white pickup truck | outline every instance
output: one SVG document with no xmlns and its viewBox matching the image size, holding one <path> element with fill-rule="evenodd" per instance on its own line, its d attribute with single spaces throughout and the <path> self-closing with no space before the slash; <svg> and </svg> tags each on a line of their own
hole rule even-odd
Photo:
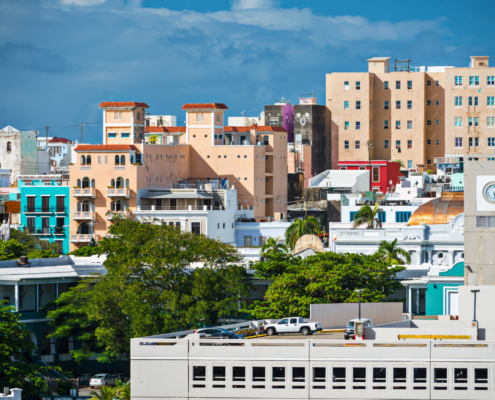
<svg viewBox="0 0 495 400">
<path fill-rule="evenodd" d="M 288 317 L 282 319 L 275 324 L 269 324 L 265 327 L 265 331 L 268 336 L 289 333 L 300 333 L 303 335 L 311 335 L 316 332 L 322 330 L 321 326 L 321 322 L 304 322 L 302 317 Z"/>
</svg>

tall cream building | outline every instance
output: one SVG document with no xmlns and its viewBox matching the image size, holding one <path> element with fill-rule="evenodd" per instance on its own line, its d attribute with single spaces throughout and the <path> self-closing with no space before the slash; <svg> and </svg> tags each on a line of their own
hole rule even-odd
<svg viewBox="0 0 495 400">
<path fill-rule="evenodd" d="M 390 57 L 375 57 L 368 60 L 368 72 L 356 73 L 331 73 L 326 75 L 326 103 L 331 113 L 331 123 L 332 151 L 332 168 L 337 168 L 338 160 L 368 160 L 368 145 L 371 143 L 370 158 L 376 160 L 401 160 L 406 168 L 415 168 L 419 164 L 433 164 L 436 157 L 461 156 L 475 152 L 486 152 L 495 149 L 495 70 L 488 67 L 488 56 L 471 57 L 469 68 L 457 68 L 450 66 L 428 67 L 413 67 L 391 72 Z"/>
</svg>

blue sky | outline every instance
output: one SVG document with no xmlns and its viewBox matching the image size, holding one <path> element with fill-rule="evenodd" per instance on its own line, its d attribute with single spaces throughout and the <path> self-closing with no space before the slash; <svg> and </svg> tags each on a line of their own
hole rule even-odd
<svg viewBox="0 0 495 400">
<path fill-rule="evenodd" d="M 300 95 L 314 90 L 320 104 L 325 104 L 324 82 L 326 72 L 366 71 L 366 58 L 374 56 L 411 59 L 415 65 L 444 65 L 467 66 L 471 55 L 495 55 L 493 15 L 495 11 L 495 1 L 464 2 L 459 0 L 443 1 L 334 1 L 218 0 L 214 1 L 122 0 L 5 0 L 0 2 L 0 127 L 11 125 L 20 129 L 40 129 L 47 125 L 51 127 L 50 134 L 74 139 L 79 138 L 79 123 L 94 123 L 85 127 L 85 142 L 100 143 L 102 114 L 98 106 L 101 101 L 142 101 L 149 104 L 151 114 L 175 114 L 179 123 L 184 121 L 183 104 L 187 102 L 224 102 L 229 108 L 227 116 L 238 116 L 243 110 L 247 115 L 258 116 L 264 106 L 283 96 L 294 104 Z"/>
</svg>

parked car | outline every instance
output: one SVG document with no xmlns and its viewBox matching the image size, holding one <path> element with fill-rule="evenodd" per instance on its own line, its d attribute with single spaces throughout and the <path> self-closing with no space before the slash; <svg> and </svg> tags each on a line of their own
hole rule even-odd
<svg viewBox="0 0 495 400">
<path fill-rule="evenodd" d="M 205 334 L 207 338 L 208 337 L 211 335 L 216 334 L 226 333 L 230 334 L 233 333 L 223 328 L 205 328 L 203 329 L 198 329 L 194 330 L 193 334 L 200 334 L 198 333 Z"/>
<path fill-rule="evenodd" d="M 280 334 L 291 333 L 300 333 L 303 335 L 311 335 L 315 332 L 322 330 L 321 326 L 321 322 L 304 322 L 303 317 L 288 317 L 282 319 L 275 324 L 268 324 L 265 328 L 266 334 L 269 336 Z"/>
<path fill-rule="evenodd" d="M 349 340 L 349 338 L 354 336 L 354 323 L 355 321 L 359 321 L 359 319 L 354 319 L 349 321 L 346 327 L 344 332 L 344 336 L 345 340 Z M 360 318 L 362 319 L 360 320 L 365 322 L 365 327 L 372 327 L 374 326 L 372 320 L 368 318 Z"/>
<path fill-rule="evenodd" d="M 92 388 L 102 386 L 108 386 L 115 385 L 115 379 L 112 375 L 108 374 L 98 374 L 94 376 L 93 376 L 90 381 L 90 387 Z"/>
<path fill-rule="evenodd" d="M 220 333 L 216 333 L 211 335 L 206 338 L 208 339 L 244 339 L 244 337 L 240 335 L 238 335 L 228 332 L 224 332 Z"/>
</svg>

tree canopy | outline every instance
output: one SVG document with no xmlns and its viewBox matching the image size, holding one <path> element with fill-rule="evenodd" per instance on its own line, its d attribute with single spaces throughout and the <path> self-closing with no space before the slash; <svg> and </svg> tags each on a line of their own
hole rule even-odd
<svg viewBox="0 0 495 400">
<path fill-rule="evenodd" d="M 0 242 L 0 261 L 19 259 L 20 256 L 27 255 L 30 259 L 41 258 L 59 258 L 58 248 L 55 243 L 50 243 L 46 240 L 41 240 L 36 236 L 29 233 L 21 231 L 17 229 L 10 229 L 10 240 Z"/>
<path fill-rule="evenodd" d="M 382 258 L 388 265 L 404 265 L 405 263 L 410 264 L 411 262 L 411 257 L 410 253 L 406 250 L 398 246 L 397 243 L 398 239 L 396 237 L 392 242 L 384 241 L 386 240 L 381 241 L 378 251 L 375 253 Z"/>
<path fill-rule="evenodd" d="M 286 245 L 282 243 L 280 243 L 280 237 L 274 238 L 270 237 L 263 245 L 261 248 L 261 254 L 263 255 L 270 254 L 287 253 L 288 249 Z"/>
<path fill-rule="evenodd" d="M 255 271 L 255 278 L 272 281 L 263 301 L 255 301 L 242 311 L 249 313 L 255 318 L 280 318 L 290 315 L 308 317 L 310 304 L 341 303 L 358 302 L 358 295 L 354 289 L 364 289 L 361 295 L 361 302 L 380 302 L 385 300 L 386 296 L 393 293 L 402 285 L 393 279 L 396 274 L 404 269 L 404 267 L 389 267 L 380 256 L 346 253 L 323 252 L 304 259 L 287 254 L 268 255 L 265 260 L 255 263 L 252 267 Z"/>
<path fill-rule="evenodd" d="M 363 205 L 355 215 L 353 222 L 353 229 L 361 225 L 366 224 L 368 229 L 382 228 L 382 223 L 378 215 L 383 212 L 383 209 L 379 208 L 380 203 L 378 201 L 372 209 L 369 205 Z"/>
<path fill-rule="evenodd" d="M 54 336 L 59 338 L 74 335 L 85 343 L 84 350 L 74 351 L 76 360 L 80 363 L 96 352 L 101 362 L 116 360 L 120 354 L 128 354 L 130 338 L 188 329 L 213 323 L 237 313 L 240 299 L 250 293 L 250 281 L 236 249 L 222 242 L 200 235 L 180 231 L 180 228 L 157 224 L 145 224 L 122 219 L 108 229 L 115 237 L 101 239 L 98 248 L 108 257 L 104 263 L 107 272 L 105 276 L 96 275 L 83 281 L 56 300 L 58 307 L 48 313 L 48 317 L 53 318 Z"/>
<path fill-rule="evenodd" d="M 305 216 L 304 220 L 299 219 L 295 219 L 290 226 L 286 229 L 285 236 L 285 243 L 290 249 L 294 249 L 298 239 L 306 234 L 313 234 L 317 235 L 319 232 L 319 223 L 317 218 L 312 216 L 308 217 Z"/>
</svg>

